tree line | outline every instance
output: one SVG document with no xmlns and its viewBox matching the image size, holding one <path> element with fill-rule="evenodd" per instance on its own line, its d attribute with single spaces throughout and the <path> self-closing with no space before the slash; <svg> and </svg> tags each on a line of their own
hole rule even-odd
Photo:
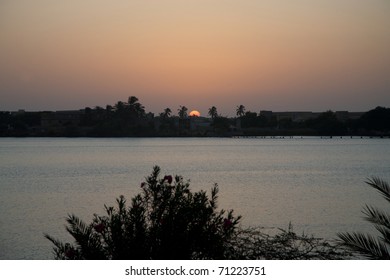
<svg viewBox="0 0 390 280">
<path fill-rule="evenodd" d="M 119 101 L 112 105 L 108 105 L 104 108 L 99 106 L 93 108 L 89 107 L 80 110 L 56 112 L 47 111 L 33 112 L 0 112 L 0 136 L 84 136 L 95 137 L 150 136 L 224 136 L 245 135 L 250 136 L 301 135 L 324 136 L 390 136 L 390 108 L 378 107 L 366 112 L 356 119 L 339 119 L 335 112 L 327 111 L 308 119 L 297 121 L 289 117 L 279 118 L 277 116 L 258 113 L 247 110 L 244 105 L 236 106 L 236 117 L 227 117 L 219 114 L 216 106 L 211 106 L 208 110 L 208 117 L 203 119 L 204 125 L 200 128 L 191 125 L 187 106 L 179 105 L 176 116 L 171 108 L 166 108 L 156 115 L 145 110 L 145 106 L 141 104 L 138 98 L 134 96 L 130 96 L 127 101 Z"/>
</svg>

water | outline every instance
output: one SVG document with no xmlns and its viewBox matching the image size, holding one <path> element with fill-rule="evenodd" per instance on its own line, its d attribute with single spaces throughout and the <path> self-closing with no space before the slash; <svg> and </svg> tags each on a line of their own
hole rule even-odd
<svg viewBox="0 0 390 280">
<path fill-rule="evenodd" d="M 337 138 L 329 139 L 296 137 L 292 139 L 169 138 L 106 138 L 102 139 L 32 138 L 0 138 L 0 259 L 53 259 L 50 242 L 43 237 L 44 232 L 63 240 L 71 241 L 64 228 L 66 215 L 72 212 L 87 222 L 91 221 L 93 213 L 104 214 L 103 204 L 115 205 L 115 200 L 121 193 L 129 199 L 139 191 L 140 183 L 151 173 L 153 165 L 160 165 L 163 174 L 178 174 L 191 181 L 191 189 L 196 190 L 210 190 L 215 182 L 220 186 L 219 208 L 234 209 L 235 213 L 243 216 L 242 223 L 247 226 L 258 226 L 287 228 L 290 221 L 298 233 L 304 232 L 319 237 L 334 238 L 336 233 L 342 231 L 371 231 L 370 225 L 362 219 L 361 209 L 367 203 L 388 209 L 385 200 L 363 182 L 370 176 L 378 176 L 390 180 L 390 139 L 361 139 Z"/>
</svg>

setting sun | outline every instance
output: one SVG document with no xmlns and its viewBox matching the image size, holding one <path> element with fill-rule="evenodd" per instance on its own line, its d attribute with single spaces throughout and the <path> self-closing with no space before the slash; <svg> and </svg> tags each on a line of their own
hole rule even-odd
<svg viewBox="0 0 390 280">
<path fill-rule="evenodd" d="M 189 115 L 191 117 L 200 117 L 200 112 L 196 110 L 194 110 L 190 112 Z"/>
</svg>

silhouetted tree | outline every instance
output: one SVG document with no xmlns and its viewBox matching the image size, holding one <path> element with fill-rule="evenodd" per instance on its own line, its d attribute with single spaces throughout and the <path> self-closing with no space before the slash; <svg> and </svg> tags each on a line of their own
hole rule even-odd
<svg viewBox="0 0 390 280">
<path fill-rule="evenodd" d="M 240 117 L 244 116 L 246 110 L 244 105 L 239 105 L 240 106 L 237 106 L 236 110 L 236 114 L 239 118 Z"/>
<path fill-rule="evenodd" d="M 111 113 L 113 110 L 113 106 L 109 105 L 106 105 L 106 111 L 107 113 Z"/>
<path fill-rule="evenodd" d="M 170 108 L 166 108 L 162 114 L 161 112 L 161 116 L 166 119 L 167 118 L 169 118 L 172 112 Z"/>
<path fill-rule="evenodd" d="M 138 98 L 134 96 L 130 96 L 128 99 L 127 110 L 128 110 L 131 117 L 140 118 L 144 117 L 145 113 L 145 111 L 144 107 L 141 103 L 137 102 L 140 100 Z"/>
<path fill-rule="evenodd" d="M 327 111 L 319 115 L 317 118 L 306 121 L 306 123 L 307 127 L 313 129 L 317 131 L 319 135 L 342 135 L 346 133 L 346 128 L 344 124 L 339 120 L 337 118 L 335 113 L 331 111 Z"/>
<path fill-rule="evenodd" d="M 213 105 L 210 109 L 209 107 L 208 114 L 213 120 L 218 117 L 218 115 L 217 108 L 214 106 Z"/>
<path fill-rule="evenodd" d="M 136 104 L 136 102 L 137 104 L 139 100 L 138 98 L 134 96 L 130 96 L 128 99 L 128 105 L 132 106 Z"/>
<path fill-rule="evenodd" d="M 118 111 L 119 113 L 124 111 L 126 107 L 126 104 L 122 101 L 118 101 L 114 106 L 114 107 L 117 113 Z"/>
<path fill-rule="evenodd" d="M 365 234 L 357 232 L 351 233 L 339 233 L 338 236 L 341 239 L 340 244 L 350 249 L 358 254 L 366 257 L 370 259 L 382 259 L 390 260 L 390 215 L 375 207 L 366 205 L 362 212 L 365 216 L 366 220 L 373 224 L 380 235 L 380 237 L 375 237 L 369 234 Z M 373 177 L 366 182 L 369 186 L 375 189 L 390 203 L 390 187 L 388 183 L 378 178 Z"/>
<path fill-rule="evenodd" d="M 374 109 L 369 111 L 362 115 L 360 119 L 361 126 L 367 130 L 373 130 L 386 132 L 390 131 L 390 108 L 378 107 Z"/>
<path fill-rule="evenodd" d="M 175 135 L 176 129 L 174 124 L 174 120 L 170 118 L 172 112 L 170 108 L 166 108 L 163 112 L 160 113 L 160 119 L 159 134 L 162 136 L 170 136 Z"/>
<path fill-rule="evenodd" d="M 180 106 L 178 110 L 178 112 L 179 118 L 183 119 L 187 117 L 188 108 L 184 106 Z"/>
</svg>

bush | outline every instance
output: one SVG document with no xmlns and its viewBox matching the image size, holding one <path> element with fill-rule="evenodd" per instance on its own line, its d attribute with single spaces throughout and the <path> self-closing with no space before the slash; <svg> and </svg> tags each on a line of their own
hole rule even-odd
<svg viewBox="0 0 390 280">
<path fill-rule="evenodd" d="M 225 259 L 226 244 L 236 230 L 240 217 L 233 217 L 233 210 L 226 212 L 222 210 L 217 213 L 217 200 L 218 188 L 216 184 L 212 189 L 210 199 L 204 191 L 192 193 L 189 188 L 189 182 L 185 182 L 182 177 L 176 176 L 174 180 L 171 175 L 160 178 L 160 168 L 156 166 L 151 174 L 141 186 L 142 193 L 132 199 L 130 207 L 126 207 L 126 200 L 122 195 L 117 201 L 117 208 L 105 206 L 107 216 L 99 216 L 95 214 L 92 223 L 88 225 L 73 215 L 69 215 L 66 228 L 75 240 L 75 244 L 63 243 L 46 234 L 45 236 L 55 245 L 54 251 L 56 259 L 195 259 Z"/>
<path fill-rule="evenodd" d="M 74 215 L 69 215 L 67 219 L 67 230 L 75 240 L 74 244 L 64 243 L 47 234 L 44 236 L 54 244 L 55 259 L 338 259 L 345 256 L 344 252 L 340 252 L 337 248 L 319 238 L 309 237 L 305 235 L 299 236 L 294 233 L 291 226 L 287 231 L 281 229 L 277 235 L 269 235 L 256 228 L 243 229 L 240 225 L 240 216 L 234 217 L 233 210 L 227 211 L 223 210 L 217 211 L 218 185 L 212 187 L 210 199 L 204 191 L 191 192 L 189 188 L 189 181 L 185 182 L 181 176 L 169 176 L 160 177 L 160 168 L 156 166 L 151 174 L 141 186 L 141 193 L 135 196 L 131 201 L 131 205 L 127 206 L 126 200 L 122 195 L 117 200 L 117 208 L 104 206 L 107 215 L 101 216 L 95 214 L 92 222 L 88 225 Z"/>
<path fill-rule="evenodd" d="M 345 259 L 352 255 L 347 251 L 342 249 L 337 245 L 323 239 L 310 236 L 305 234 L 299 235 L 294 232 L 290 222 L 288 229 L 277 229 L 276 234 L 274 228 L 248 228 L 246 229 L 238 228 L 236 237 L 232 239 L 232 249 L 229 259 L 250 260 L 262 259 L 271 260 L 322 260 Z M 275 232 L 273 234 L 267 233 L 269 231 Z"/>
</svg>

